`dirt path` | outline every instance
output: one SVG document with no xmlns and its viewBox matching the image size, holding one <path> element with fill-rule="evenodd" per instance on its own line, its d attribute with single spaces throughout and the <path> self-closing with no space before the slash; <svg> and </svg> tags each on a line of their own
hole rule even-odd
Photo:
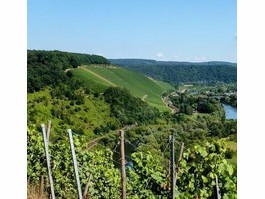
<svg viewBox="0 0 265 199">
<path fill-rule="evenodd" d="M 159 86 L 160 86 L 154 79 L 148 76 L 145 76 L 152 81 Z"/>
<path fill-rule="evenodd" d="M 189 84 L 191 85 L 186 85 L 182 86 L 185 87 L 181 90 L 180 91 L 181 93 L 185 93 L 185 92 L 189 87 L 193 87 L 193 85 Z"/>
<path fill-rule="evenodd" d="M 173 92 L 163 98 L 162 99 L 163 103 L 171 109 L 171 113 L 173 114 L 177 112 L 178 110 L 178 108 L 174 106 L 172 102 L 170 100 L 169 96 L 175 93 L 176 92 Z"/>
<path fill-rule="evenodd" d="M 145 100 L 148 95 L 144 95 L 141 99 L 142 101 L 146 101 Z"/>
<path fill-rule="evenodd" d="M 71 70 L 73 68 L 69 68 L 64 71 L 65 73 Z"/>
<path fill-rule="evenodd" d="M 90 70 L 84 67 L 79 67 L 87 71 L 96 76 L 104 81 L 108 82 L 110 84 L 115 87 L 118 86 L 116 85 L 103 77 L 94 72 L 93 72 Z"/>
<path fill-rule="evenodd" d="M 75 68 L 69 68 L 63 71 L 66 72 L 71 70 Z M 81 66 L 76 67 L 79 68 L 81 68 Z"/>
<path fill-rule="evenodd" d="M 185 92 L 187 89 L 188 88 L 184 88 L 181 92 L 181 93 L 185 93 Z"/>
<path fill-rule="evenodd" d="M 87 150 L 91 149 L 92 148 L 97 145 L 100 140 L 110 135 L 111 134 L 106 134 L 106 135 L 96 138 L 95 139 L 90 141 L 87 146 Z M 113 134 L 119 135 L 119 133 L 121 130 L 126 131 L 132 129 L 136 127 L 136 125 L 129 125 L 125 126 L 122 128 L 112 133 Z"/>
</svg>

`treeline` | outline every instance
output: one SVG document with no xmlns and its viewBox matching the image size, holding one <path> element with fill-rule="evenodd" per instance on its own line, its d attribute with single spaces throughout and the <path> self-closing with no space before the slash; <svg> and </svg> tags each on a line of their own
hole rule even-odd
<svg viewBox="0 0 265 199">
<path fill-rule="evenodd" d="M 109 87 L 104 93 L 104 95 L 106 102 L 110 104 L 111 110 L 112 115 L 119 119 L 122 125 L 131 124 L 136 124 L 134 123 L 141 124 L 154 123 L 158 118 L 160 114 L 158 109 L 155 108 L 150 106 L 145 102 L 144 102 L 139 98 L 133 97 L 128 90 L 124 89 L 125 88 L 113 87 Z"/>
<path fill-rule="evenodd" d="M 169 82 L 173 84 L 186 83 L 213 83 L 220 82 L 229 83 L 233 83 L 237 81 L 237 69 L 236 64 L 225 62 L 205 62 L 201 63 L 179 62 L 167 62 L 151 60 L 133 59 L 110 59 L 111 64 L 115 64 L 124 67 L 140 72 L 152 77 L 152 78 Z"/>
<path fill-rule="evenodd" d="M 220 102 L 226 104 L 228 104 L 234 107 L 237 107 L 237 88 L 236 84 L 233 84 L 229 85 L 225 85 L 217 86 L 214 88 L 210 89 L 210 92 L 207 94 L 206 92 L 202 92 L 202 94 L 212 96 L 219 96 L 220 98 Z"/>
<path fill-rule="evenodd" d="M 227 104 L 228 104 L 234 107 L 237 107 L 237 95 L 234 94 L 232 95 L 221 98 L 221 102 Z"/>
<path fill-rule="evenodd" d="M 216 111 L 221 111 L 222 108 L 221 107 L 219 101 L 216 100 L 216 99 L 205 96 L 187 95 L 184 93 L 180 93 L 180 95 L 176 96 L 170 96 L 170 99 L 174 106 L 178 107 L 179 109 L 178 113 L 183 113 L 187 115 L 191 115 L 194 113 L 192 112 L 207 113 L 212 113 Z"/>
<path fill-rule="evenodd" d="M 27 61 L 27 88 L 28 92 L 32 92 L 40 90 L 46 86 L 54 87 L 60 83 L 67 81 L 67 75 L 71 77 L 71 73 L 65 73 L 65 70 L 71 68 L 75 68 L 80 65 L 95 64 L 109 64 L 109 61 L 105 58 L 101 56 L 85 54 L 56 51 L 32 50 L 28 50 Z"/>
</svg>

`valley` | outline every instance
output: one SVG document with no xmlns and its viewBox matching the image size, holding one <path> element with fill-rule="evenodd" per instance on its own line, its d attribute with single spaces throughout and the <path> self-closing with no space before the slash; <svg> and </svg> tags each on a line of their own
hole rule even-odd
<svg viewBox="0 0 265 199">
<path fill-rule="evenodd" d="M 218 175 L 220 182 L 227 185 L 221 189 L 229 198 L 235 198 L 236 191 L 237 141 L 237 119 L 227 119 L 222 104 L 228 104 L 233 107 L 237 108 L 237 91 L 236 82 L 230 83 L 218 81 L 209 83 L 196 82 L 190 83 L 183 82 L 176 84 L 159 80 L 137 71 L 111 64 L 104 57 L 55 51 L 28 51 L 28 70 L 27 116 L 28 130 L 27 134 L 28 172 L 28 183 L 34 187 L 38 186 L 41 175 L 47 176 L 46 163 L 40 125 L 51 119 L 52 124 L 49 144 L 54 178 L 56 195 L 60 198 L 76 198 L 76 187 L 74 186 L 73 171 L 66 130 L 72 128 L 80 174 L 81 184 L 83 189 L 87 186 L 88 178 L 90 183 L 88 190 L 92 197 L 97 199 L 100 194 L 104 198 L 119 198 L 120 186 L 120 142 L 119 131 L 123 130 L 125 134 L 125 152 L 128 193 L 128 198 L 134 198 L 135 193 L 141 193 L 143 198 L 167 198 L 170 191 L 169 185 L 170 181 L 169 161 L 171 154 L 169 148 L 169 136 L 174 135 L 175 143 L 174 154 L 179 154 L 181 150 L 180 146 L 183 142 L 185 146 L 182 159 L 178 162 L 179 166 L 176 188 L 178 187 L 180 197 L 184 198 L 196 195 L 195 191 L 192 187 L 199 186 L 201 191 L 199 195 L 212 196 L 212 185 L 215 181 L 216 170 L 220 171 Z M 49 192 L 49 184 L 46 176 L 46 192 Z M 193 173 L 198 176 L 195 182 Z M 190 188 L 185 188 L 189 182 Z"/>
</svg>

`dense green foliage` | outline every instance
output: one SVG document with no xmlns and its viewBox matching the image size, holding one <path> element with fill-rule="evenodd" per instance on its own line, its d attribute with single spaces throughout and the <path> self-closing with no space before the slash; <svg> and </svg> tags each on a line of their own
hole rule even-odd
<svg viewBox="0 0 265 199">
<path fill-rule="evenodd" d="M 184 192 L 184 194 L 179 198 L 194 198 L 195 195 L 197 195 L 201 198 L 212 198 L 213 188 L 215 184 L 216 177 L 218 177 L 219 186 L 222 198 L 227 199 L 236 199 L 236 183 L 237 181 L 235 168 L 231 165 L 225 160 L 225 155 L 226 149 L 221 141 L 217 142 L 207 142 L 200 145 L 195 145 L 193 148 L 189 149 L 184 153 L 183 158 L 180 163 L 180 168 L 177 183 L 178 190 L 180 193 Z"/>
<path fill-rule="evenodd" d="M 110 59 L 111 64 L 114 64 L 128 68 L 145 74 L 156 79 L 169 82 L 173 84 L 184 83 L 188 83 L 203 82 L 207 83 L 218 82 L 224 82 L 228 83 L 232 82 L 236 82 L 237 78 L 237 71 L 236 64 L 225 62 L 208 62 L 200 63 L 178 62 L 167 62 L 151 60 L 131 59 Z"/>
<path fill-rule="evenodd" d="M 78 134 L 91 136 L 91 139 L 95 135 L 106 134 L 125 125 L 138 123 L 139 124 L 154 124 L 161 114 L 156 108 L 151 107 L 140 99 L 132 96 L 128 90 L 117 87 L 111 87 L 107 89 L 103 95 L 95 96 L 91 94 L 87 94 L 87 90 L 82 87 L 76 88 L 77 87 L 72 87 L 68 84 L 62 84 L 52 89 L 47 89 L 37 92 L 28 94 L 28 107 L 27 111 L 28 115 L 28 124 L 39 124 L 52 118 L 53 120 L 52 130 L 56 132 L 52 137 L 56 139 L 60 135 L 64 133 L 65 129 L 70 128 Z"/>
<path fill-rule="evenodd" d="M 215 184 L 215 176 L 218 176 L 221 193 L 224 198 L 236 199 L 236 182 L 235 169 L 224 159 L 226 150 L 223 142 L 210 141 L 203 144 L 197 145 L 189 149 L 185 150 L 183 158 L 180 164 L 176 188 L 177 188 L 176 199 L 193 198 L 198 194 L 200 198 L 207 198 L 212 194 L 212 190 Z M 88 189 L 88 193 L 91 198 L 119 198 L 121 186 L 120 183 L 120 170 L 113 165 L 113 152 L 108 148 L 89 151 L 85 149 L 85 145 L 86 137 L 80 136 L 74 136 L 74 142 L 77 159 L 79 167 L 79 172 L 82 190 L 84 190 L 87 183 L 89 183 Z M 139 152 L 131 154 L 132 167 L 128 166 L 126 182 L 128 199 L 161 198 L 167 199 L 169 192 L 169 181 L 167 159 L 160 155 L 161 153 L 154 154 L 147 151 L 145 153 Z M 76 198 L 77 191 L 71 155 L 70 147 L 66 136 L 62 136 L 60 140 L 48 143 L 51 155 L 51 164 L 55 188 L 55 193 L 58 198 Z M 41 175 L 45 175 L 45 184 L 49 184 L 48 183 L 42 136 L 40 132 L 36 131 L 36 127 L 30 125 L 27 134 L 28 173 L 27 171 L 28 183 L 33 184 L 38 184 Z M 49 187 L 46 185 L 46 191 L 49 192 Z"/>
<path fill-rule="evenodd" d="M 110 63 L 102 56 L 84 54 L 76 53 L 72 53 L 57 51 L 52 51 L 28 50 L 27 69 L 27 84 L 28 92 L 38 91 L 46 86 L 55 86 L 59 83 L 63 83 L 67 80 L 67 76 L 64 70 L 71 68 L 75 68 L 80 65 L 89 64 L 106 64 Z"/>
<path fill-rule="evenodd" d="M 176 96 L 170 96 L 171 101 L 173 104 L 175 106 L 179 108 L 179 113 L 183 113 L 189 115 L 190 115 L 195 111 L 199 112 L 200 113 L 212 113 L 217 111 L 221 111 L 222 107 L 221 107 L 219 102 L 214 99 L 206 96 L 190 95 L 188 95 L 184 93 L 180 93 L 180 95 Z"/>
<path fill-rule="evenodd" d="M 65 134 L 65 129 L 70 128 L 75 132 L 79 134 L 84 134 L 88 136 L 94 137 L 94 132 L 100 129 L 104 129 L 104 133 L 107 133 L 119 127 L 120 123 L 117 119 L 111 116 L 110 105 L 105 102 L 102 96 L 95 97 L 90 94 L 86 94 L 85 90 L 81 88 L 77 89 L 72 89 L 67 85 L 61 85 L 51 89 L 45 89 L 45 90 L 28 94 L 27 104 L 28 102 L 27 116 L 28 124 L 34 124 L 39 125 L 44 122 L 52 118 L 52 133 L 52 138 L 56 138 L 60 135 Z"/>
<path fill-rule="evenodd" d="M 106 102 L 110 104 L 111 110 L 112 115 L 119 119 L 122 125 L 131 124 L 136 124 L 134 123 L 141 124 L 154 123 L 158 118 L 160 114 L 158 110 L 155 108 L 148 106 L 148 104 L 140 99 L 132 96 L 129 92 L 128 90 L 119 88 L 120 87 L 109 87 L 104 93 L 104 95 Z"/>
<path fill-rule="evenodd" d="M 197 88 L 197 92 L 201 94 L 206 95 L 213 98 L 218 99 L 221 103 L 228 104 L 234 107 L 237 107 L 237 85 L 233 83 L 234 84 L 222 84 L 216 85 L 213 87 L 208 88 L 206 87 L 205 86 L 198 89 Z"/>
<path fill-rule="evenodd" d="M 119 192 L 120 173 L 114 166 L 112 162 L 112 153 L 109 149 L 91 152 L 84 150 L 84 141 L 80 138 L 74 137 L 75 149 L 77 157 L 77 161 L 79 162 L 79 172 L 82 189 L 83 191 L 86 185 L 90 180 L 89 193 L 92 198 L 118 198 Z M 63 139 L 49 144 L 50 152 L 52 154 L 51 165 L 53 174 L 55 193 L 58 198 L 65 198 L 69 199 L 77 197 L 77 189 L 74 174 L 74 172 L 69 143 L 64 139 L 68 137 L 64 135 Z M 43 146 L 42 135 L 34 129 L 28 129 L 27 143 L 28 165 L 28 182 L 34 184 L 38 184 L 41 175 L 44 175 L 47 183 L 48 181 L 47 176 L 45 156 Z"/>
<path fill-rule="evenodd" d="M 237 107 L 237 95 L 235 94 L 231 94 L 231 95 L 221 98 L 221 102 L 227 104 L 228 104 L 234 107 Z"/>
<path fill-rule="evenodd" d="M 176 140 L 179 142 L 184 142 L 188 149 L 196 143 L 199 144 L 204 140 L 208 140 L 213 137 L 217 139 L 224 138 L 232 136 L 236 136 L 237 130 L 236 125 L 236 121 L 230 120 L 221 121 L 220 117 L 216 112 L 211 115 L 207 114 L 198 114 L 191 116 L 180 114 L 171 116 L 167 116 L 170 121 L 164 124 L 150 125 L 140 126 L 133 129 L 127 131 L 126 136 L 128 140 L 129 140 L 142 151 L 149 151 L 153 154 L 157 154 L 161 150 L 165 148 L 165 143 L 167 143 L 169 135 L 173 132 L 176 133 Z M 176 148 L 176 155 L 178 152 Z"/>
</svg>

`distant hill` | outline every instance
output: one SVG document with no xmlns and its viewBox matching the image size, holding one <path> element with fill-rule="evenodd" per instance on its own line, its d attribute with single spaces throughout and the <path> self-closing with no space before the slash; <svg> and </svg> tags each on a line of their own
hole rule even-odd
<svg viewBox="0 0 265 199">
<path fill-rule="evenodd" d="M 214 61 L 210 62 L 202 62 L 198 63 L 186 62 L 162 61 L 151 60 L 143 59 L 109 59 L 110 63 L 113 64 L 140 72 L 153 78 L 160 80 L 169 82 L 173 84 L 184 83 L 199 83 L 197 82 L 206 83 L 220 82 L 231 83 L 235 83 L 237 80 L 237 64 L 235 63 Z"/>
<path fill-rule="evenodd" d="M 161 110 L 170 110 L 162 101 L 161 97 L 164 91 L 171 90 L 175 88 L 167 83 L 155 80 L 144 75 L 140 73 L 129 70 L 111 65 L 112 66 L 106 65 L 90 65 L 88 66 L 84 66 L 74 69 L 73 70 L 73 77 L 79 80 L 87 86 L 91 90 L 103 93 L 108 87 L 120 87 L 125 88 L 131 92 L 135 96 L 140 98 L 145 101 L 152 106 L 156 107 Z"/>
</svg>

